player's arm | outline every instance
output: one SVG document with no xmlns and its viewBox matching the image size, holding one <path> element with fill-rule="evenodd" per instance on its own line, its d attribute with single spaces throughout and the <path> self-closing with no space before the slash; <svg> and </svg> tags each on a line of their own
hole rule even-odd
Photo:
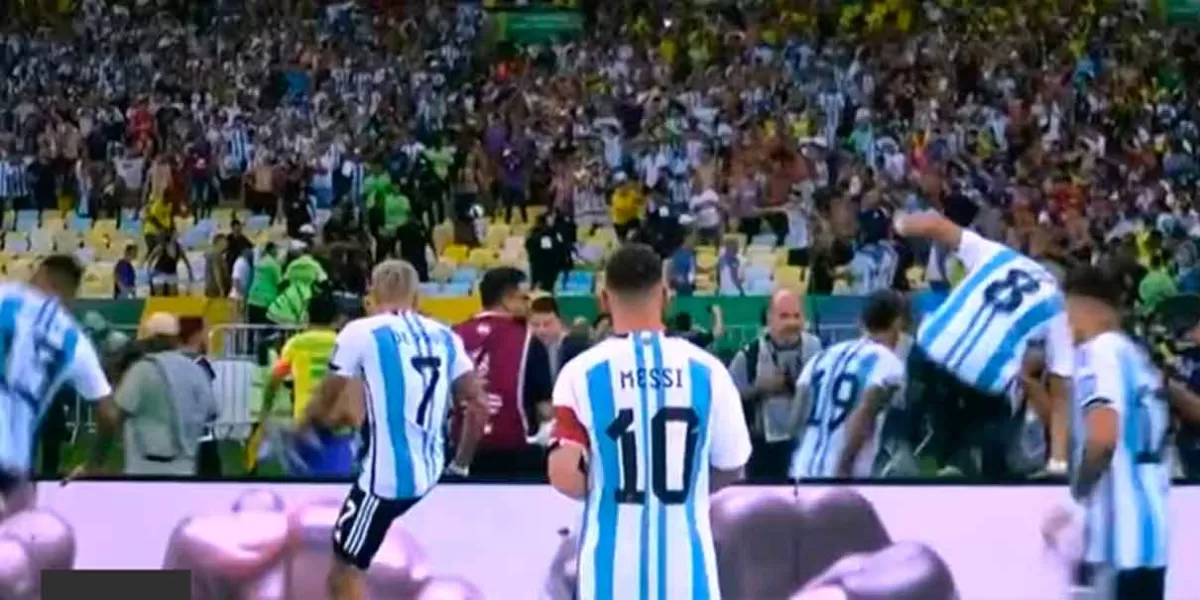
<svg viewBox="0 0 1200 600">
<path fill-rule="evenodd" d="M 1051 321 L 1046 341 L 1047 399 L 1046 405 L 1049 420 L 1044 422 L 1049 426 L 1050 457 L 1046 468 L 1047 472 L 1054 474 L 1065 474 L 1067 470 L 1067 461 L 1069 450 L 1070 407 L 1071 381 L 1074 375 L 1075 363 L 1075 352 L 1066 313 L 1062 312 Z"/>
<path fill-rule="evenodd" d="M 968 271 L 997 252 L 1001 251 L 1004 247 L 954 223 L 942 215 L 931 211 L 908 214 L 898 213 L 894 220 L 894 227 L 899 235 L 927 239 L 954 250 Z"/>
<path fill-rule="evenodd" d="M 1101 477 L 1109 468 L 1116 446 L 1120 429 L 1119 424 L 1120 412 L 1125 408 L 1121 403 L 1125 401 L 1119 379 L 1120 368 L 1115 358 L 1102 347 L 1089 349 L 1088 356 L 1091 360 L 1087 371 L 1079 380 L 1078 398 L 1081 403 L 1084 425 L 1084 439 L 1082 455 L 1071 481 L 1071 494 L 1077 501 L 1088 497 Z"/>
<path fill-rule="evenodd" d="M 454 473 L 461 475 L 467 475 L 479 442 L 484 434 L 489 413 L 486 395 L 482 380 L 477 374 L 461 339 L 457 334 L 447 330 L 446 335 L 454 350 L 449 368 L 452 381 L 451 391 L 455 406 L 463 408 L 462 429 L 450 470 Z"/>
<path fill-rule="evenodd" d="M 345 394 L 346 388 L 362 369 L 363 354 L 361 338 L 363 333 L 356 323 L 350 323 L 338 334 L 333 351 L 330 356 L 327 373 L 311 399 L 299 428 L 306 429 L 314 423 L 326 427 L 336 427 L 339 423 L 333 423 L 331 417 L 338 413 L 338 404 L 344 396 L 351 399 L 355 396 Z"/>
<path fill-rule="evenodd" d="M 793 438 L 798 445 L 805 431 L 805 424 L 808 419 L 811 406 L 811 382 L 814 366 L 820 353 L 819 352 L 805 364 L 796 380 L 789 420 L 789 431 L 793 432 Z"/>
<path fill-rule="evenodd" d="M 279 389 L 290 372 L 295 351 L 293 340 L 289 340 L 284 346 L 277 361 L 273 366 L 268 380 L 263 392 L 263 398 L 260 413 L 260 421 L 266 422 L 271 416 L 275 399 Z"/>
<path fill-rule="evenodd" d="M 97 434 L 87 459 L 85 468 L 90 470 L 103 464 L 121 430 L 123 419 L 121 411 L 113 401 L 113 391 L 93 345 L 88 337 L 79 332 L 67 334 L 78 336 L 73 357 L 69 357 L 70 365 L 67 380 L 76 393 L 86 401 L 95 403 Z"/>
<path fill-rule="evenodd" d="M 751 454 L 751 441 L 742 405 L 731 377 L 723 367 L 711 368 L 712 408 L 709 424 L 710 448 L 709 462 L 711 466 L 710 483 L 711 491 L 714 492 L 743 478 L 743 469 Z"/>
<path fill-rule="evenodd" d="M 553 421 L 547 466 L 547 476 L 552 486 L 562 494 L 575 499 L 586 497 L 588 485 L 588 464 L 590 453 L 590 440 L 579 414 L 581 407 L 574 383 L 580 376 L 576 363 L 567 363 L 558 377 L 552 395 Z"/>
<path fill-rule="evenodd" d="M 875 423 L 878 415 L 887 405 L 889 400 L 898 392 L 904 381 L 903 365 L 892 356 L 893 360 L 880 361 L 886 363 L 876 367 L 861 400 L 854 409 L 847 423 L 847 440 L 838 459 L 835 472 L 838 477 L 853 477 L 853 468 L 859 454 L 869 438 L 875 430 Z"/>
</svg>

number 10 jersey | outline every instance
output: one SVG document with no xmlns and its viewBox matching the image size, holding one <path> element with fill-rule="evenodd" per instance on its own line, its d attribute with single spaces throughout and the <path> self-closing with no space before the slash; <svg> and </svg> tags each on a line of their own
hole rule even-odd
<svg viewBox="0 0 1200 600">
<path fill-rule="evenodd" d="M 1054 276 L 1035 261 L 1001 244 L 988 240 L 969 230 L 963 230 L 957 254 L 968 270 L 966 277 L 934 312 L 926 316 L 919 327 L 916 343 L 927 358 L 975 389 L 997 396 L 1003 395 L 1018 373 L 1031 340 L 1045 340 L 1048 369 L 1057 376 L 1069 377 L 1073 374 L 1072 343 L 1065 312 L 1065 299 Z"/>
<path fill-rule="evenodd" d="M 589 450 L 589 488 L 580 534 L 578 599 L 583 600 L 667 600 L 671 598 L 719 599 L 720 595 L 709 515 L 709 468 L 733 471 L 744 466 L 752 450 L 739 395 L 730 375 L 716 358 L 685 340 L 667 337 L 659 332 L 636 332 L 626 336 L 607 339 L 564 365 L 554 388 L 555 436 L 560 442 L 578 444 Z"/>
</svg>

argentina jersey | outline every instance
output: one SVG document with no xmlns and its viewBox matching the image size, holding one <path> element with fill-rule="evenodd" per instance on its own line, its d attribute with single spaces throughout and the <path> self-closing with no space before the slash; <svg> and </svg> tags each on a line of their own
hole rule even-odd
<svg viewBox="0 0 1200 600">
<path fill-rule="evenodd" d="M 362 454 L 358 484 L 361 489 L 382 498 L 417 498 L 429 491 L 440 477 L 444 466 L 444 428 L 451 403 L 452 383 L 474 368 L 458 335 L 444 325 L 409 310 L 381 314 L 352 321 L 339 333 L 330 362 L 331 373 L 362 380 L 365 388 L 365 450 Z"/>
<path fill-rule="evenodd" d="M 864 245 L 856 252 L 849 266 L 850 273 L 852 280 L 851 289 L 852 293 L 860 295 L 869 295 L 880 290 L 890 289 L 894 282 L 899 260 L 896 250 L 888 242 L 877 242 Z"/>
<path fill-rule="evenodd" d="M 1105 406 L 1117 412 L 1119 427 L 1117 444 L 1108 469 L 1100 478 L 1089 497 L 1084 499 L 1084 560 L 1088 563 L 1108 566 L 1117 570 L 1166 567 L 1168 551 L 1168 524 L 1167 499 L 1172 475 L 1167 446 L 1170 415 L 1160 375 L 1141 348 L 1121 333 L 1108 331 L 1079 346 L 1073 389 L 1075 398 L 1073 416 L 1074 465 L 1079 463 L 1086 438 L 1086 412 L 1092 407 Z"/>
<path fill-rule="evenodd" d="M 21 284 L 0 284 L 0 414 L 0 470 L 21 473 L 30 471 L 36 431 L 54 396 L 63 384 L 68 384 L 86 401 L 97 401 L 111 394 L 111 389 L 91 341 L 82 331 L 71 314 L 56 300 L 31 287 Z"/>
<path fill-rule="evenodd" d="M 589 486 L 579 539 L 578 600 L 666 600 L 676 598 L 712 599 L 721 597 L 709 515 L 710 468 L 737 472 L 750 457 L 750 440 L 736 387 L 724 366 L 713 356 L 682 339 L 670 338 L 660 332 L 643 331 L 605 340 L 565 364 L 554 387 L 553 402 L 558 423 L 570 422 L 571 426 L 558 428 L 559 441 L 577 444 L 587 450 Z"/>
<path fill-rule="evenodd" d="M 1064 297 L 1055 278 L 1035 261 L 1005 246 L 983 238 L 974 232 L 963 229 L 957 255 L 968 271 L 965 278 L 936 310 L 924 318 L 918 330 L 917 345 L 929 359 L 965 383 L 985 393 L 1001 397 L 1016 376 L 1030 340 L 1045 340 L 1047 349 L 1047 362 L 1052 374 L 1070 378 L 1072 371 L 1072 345 L 1066 317 Z"/>
<path fill-rule="evenodd" d="M 860 338 L 839 343 L 817 354 L 804 367 L 797 381 L 797 389 L 808 396 L 808 410 L 799 444 L 793 454 L 788 475 L 794 479 L 836 477 L 839 460 L 849 438 L 848 426 L 851 416 L 871 388 L 894 389 L 887 399 L 897 397 L 906 380 L 904 365 L 891 349 L 870 339 Z M 869 476 L 879 448 L 878 443 L 883 420 L 877 418 L 874 430 L 854 460 L 853 476 L 862 477 Z"/>
</svg>

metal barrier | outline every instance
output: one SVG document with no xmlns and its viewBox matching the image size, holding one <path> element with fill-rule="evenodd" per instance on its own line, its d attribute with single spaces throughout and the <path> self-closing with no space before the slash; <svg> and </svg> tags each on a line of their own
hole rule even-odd
<svg viewBox="0 0 1200 600">
<path fill-rule="evenodd" d="M 249 435 L 254 423 L 258 420 L 261 406 L 261 391 L 266 383 L 263 367 L 271 348 L 279 348 L 288 337 L 302 329 L 298 327 L 287 327 L 239 324 L 217 326 L 210 330 L 208 344 L 210 362 L 215 372 L 214 391 L 219 409 L 218 419 L 214 427 L 214 433 L 217 438 L 244 441 Z"/>
</svg>

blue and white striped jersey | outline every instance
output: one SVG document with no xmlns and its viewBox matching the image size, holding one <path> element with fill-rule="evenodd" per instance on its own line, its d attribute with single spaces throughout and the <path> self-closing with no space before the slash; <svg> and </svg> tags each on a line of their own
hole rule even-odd
<svg viewBox="0 0 1200 600">
<path fill-rule="evenodd" d="M 727 370 L 716 358 L 685 340 L 668 337 L 661 332 L 643 331 L 605 340 L 564 365 L 552 392 L 556 418 L 555 435 L 562 442 L 580 444 L 590 450 L 588 495 L 580 538 L 577 599 L 583 600 L 666 600 L 676 598 L 714 599 L 721 597 L 709 515 L 709 469 L 738 470 L 749 460 L 751 446 L 738 392 Z"/>
<path fill-rule="evenodd" d="M 0 160 L 0 198 L 20 198 L 30 195 L 30 190 L 28 172 L 28 165 L 24 160 L 15 159 L 7 161 Z"/>
<path fill-rule="evenodd" d="M 411 311 L 385 313 L 358 319 L 346 325 L 338 335 L 330 361 L 332 374 L 363 380 L 366 415 L 366 451 L 361 459 L 358 483 L 361 489 L 383 498 L 417 498 L 428 492 L 440 477 L 444 466 L 444 431 L 452 401 L 452 383 L 474 368 L 460 337 L 447 326 Z"/>
<path fill-rule="evenodd" d="M 789 475 L 795 479 L 835 477 L 838 462 L 848 437 L 845 425 L 869 389 L 879 387 L 896 389 L 890 399 L 899 398 L 906 383 L 906 367 L 890 348 L 865 337 L 838 343 L 820 352 L 806 363 L 797 381 L 797 391 L 808 394 L 809 408 L 800 442 L 793 454 Z M 855 459 L 854 476 L 869 476 L 876 457 L 883 420 L 877 418 L 874 433 Z"/>
<path fill-rule="evenodd" d="M 1117 411 L 1119 423 L 1118 442 L 1108 470 L 1101 478 L 1090 497 L 1082 500 L 1087 512 L 1084 522 L 1084 561 L 1119 569 L 1166 567 L 1168 552 L 1168 512 L 1167 499 L 1171 478 L 1171 468 L 1167 447 L 1170 414 L 1160 374 L 1143 351 L 1122 333 L 1108 332 L 1096 337 L 1078 347 L 1073 390 L 1075 398 L 1073 420 L 1074 463 L 1078 465 L 1086 436 L 1085 412 L 1091 407 L 1105 406 Z"/>
<path fill-rule="evenodd" d="M 852 280 L 851 287 L 852 293 L 859 295 L 869 295 L 877 291 L 891 289 L 899 262 L 899 257 L 894 247 L 887 242 L 878 242 L 865 245 L 858 249 L 850 263 L 849 270 Z"/>
<path fill-rule="evenodd" d="M 1017 375 L 1030 341 L 1045 340 L 1049 373 L 1070 378 L 1073 372 L 1073 346 L 1065 311 L 1065 299 L 1054 276 L 1035 261 L 1001 244 L 988 240 L 969 230 L 963 230 L 957 254 L 967 271 L 966 277 L 934 312 L 924 318 L 918 330 L 917 345 L 928 358 L 969 385 L 983 392 L 999 396 L 1004 394 Z"/>
<path fill-rule="evenodd" d="M 110 395 L 112 391 L 91 341 L 78 325 L 71 313 L 56 300 L 29 286 L 17 283 L 0 284 L 0 470 L 25 474 L 31 467 L 36 432 L 55 395 L 63 384 L 69 384 L 84 400 L 95 401 Z"/>
</svg>

